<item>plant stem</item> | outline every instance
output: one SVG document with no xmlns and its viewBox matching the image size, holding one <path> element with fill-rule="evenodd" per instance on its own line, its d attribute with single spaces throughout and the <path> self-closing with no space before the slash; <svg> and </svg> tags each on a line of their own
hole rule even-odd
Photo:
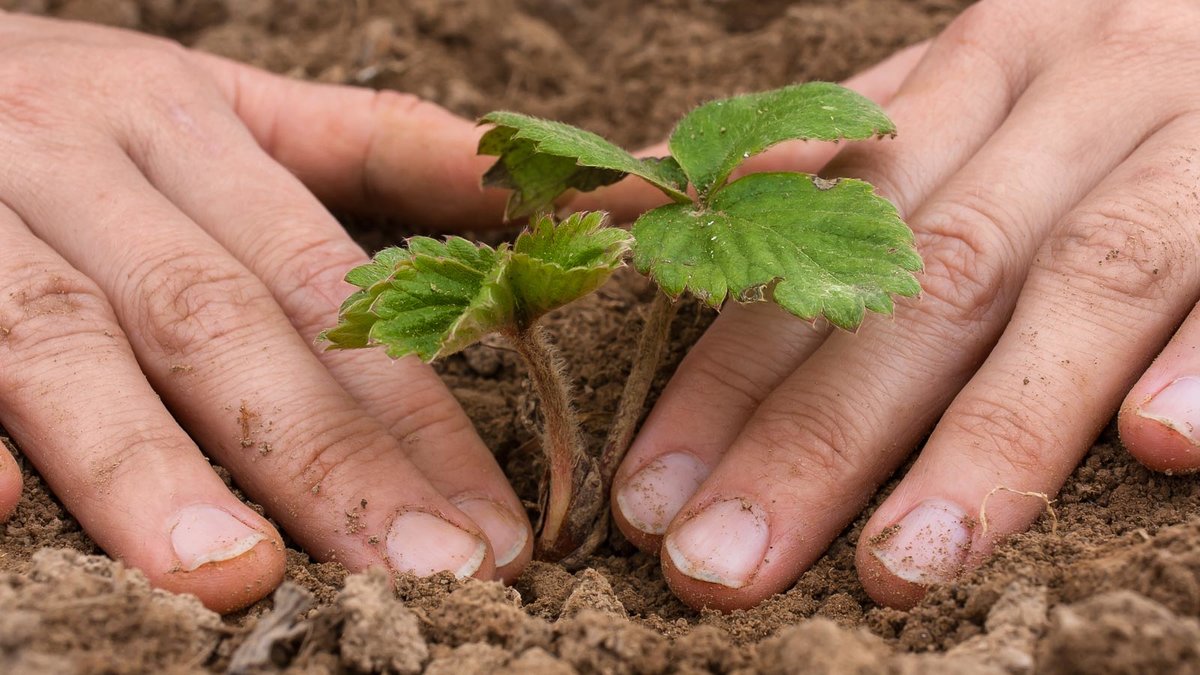
<svg viewBox="0 0 1200 675">
<path fill-rule="evenodd" d="M 572 388 L 561 357 L 541 326 L 536 324 L 508 335 L 527 365 L 532 382 L 540 399 L 544 428 L 542 443 L 547 460 L 547 478 L 542 485 L 542 509 L 537 556 L 542 559 L 557 560 L 575 551 L 589 533 L 595 513 L 605 505 L 600 474 L 595 459 L 587 455 L 579 423 L 573 403 Z"/>
<path fill-rule="evenodd" d="M 669 337 L 670 326 L 679 304 L 660 290 L 650 304 L 621 398 L 611 423 L 599 462 L 602 495 L 608 496 L 616 472 L 630 445 Z M 584 559 L 596 550 L 608 533 L 608 511 L 603 503 L 595 514 L 590 533 L 580 546 L 561 562 L 569 569 L 581 565 Z"/>
<path fill-rule="evenodd" d="M 652 384 L 668 341 L 670 326 L 679 304 L 660 290 L 650 304 L 627 380 L 616 412 L 612 420 L 600 460 L 601 474 L 606 491 L 611 484 L 616 472 L 630 445 Z"/>
</svg>

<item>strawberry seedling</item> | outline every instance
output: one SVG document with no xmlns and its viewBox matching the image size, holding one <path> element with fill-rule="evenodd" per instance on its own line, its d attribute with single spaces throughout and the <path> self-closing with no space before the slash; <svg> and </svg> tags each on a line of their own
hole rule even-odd
<svg viewBox="0 0 1200 675">
<path fill-rule="evenodd" d="M 857 328 L 867 310 L 890 314 L 894 295 L 914 297 L 921 290 L 913 273 L 922 267 L 911 233 L 892 206 L 863 181 L 824 178 L 800 173 L 759 173 L 729 181 L 733 171 L 747 158 L 785 140 L 855 140 L 893 134 L 893 125 L 875 104 L 849 90 L 829 83 L 811 83 L 708 103 L 687 114 L 671 133 L 668 158 L 638 158 L 592 133 L 568 125 L 509 112 L 493 112 L 482 119 L 493 126 L 480 140 L 479 153 L 498 157 L 483 179 L 484 185 L 511 189 L 507 217 L 535 217 L 513 244 L 493 248 L 454 237 L 442 242 L 420 237 L 378 254 L 371 264 L 352 270 L 346 279 L 359 288 L 342 306 L 339 325 L 323 334 L 334 349 L 383 345 L 394 358 L 414 354 L 427 361 L 450 354 L 493 332 L 506 336 L 525 361 L 541 401 L 548 480 L 543 483 L 538 548 L 540 557 L 575 562 L 595 548 L 607 530 L 605 503 L 612 477 L 628 445 L 664 345 L 676 300 L 686 291 L 716 309 L 730 298 L 738 302 L 771 301 L 803 320 L 822 318 L 843 329 Z M 661 290 L 650 310 L 628 382 L 600 458 L 587 454 L 561 360 L 538 321 L 541 315 L 597 289 L 631 255 L 635 269 L 651 278 Z M 604 225 L 602 214 L 574 214 L 557 224 L 549 213 L 561 195 L 611 184 L 632 174 L 660 189 L 672 202 L 641 214 L 629 232 Z"/>
</svg>

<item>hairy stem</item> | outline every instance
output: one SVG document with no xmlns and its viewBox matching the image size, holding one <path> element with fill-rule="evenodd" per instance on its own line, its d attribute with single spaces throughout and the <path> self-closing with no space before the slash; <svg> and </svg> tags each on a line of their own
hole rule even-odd
<svg viewBox="0 0 1200 675">
<path fill-rule="evenodd" d="M 547 476 L 542 486 L 542 510 L 537 555 L 541 559 L 558 560 L 576 550 L 588 535 L 595 512 L 604 505 L 604 494 L 601 488 L 600 473 L 595 459 L 587 455 L 579 423 L 573 403 L 572 388 L 561 357 L 541 326 L 535 325 L 508 336 L 526 363 L 533 385 L 540 399 L 544 428 L 542 444 L 547 460 Z"/>
<path fill-rule="evenodd" d="M 608 496 L 616 472 L 630 445 L 653 381 L 668 342 L 670 326 L 679 304 L 659 290 L 649 307 L 621 398 L 611 423 L 599 462 L 602 495 Z M 594 515 L 591 531 L 581 545 L 562 561 L 569 569 L 582 564 L 584 559 L 596 550 L 608 533 L 608 511 L 602 503 Z"/>
<path fill-rule="evenodd" d="M 668 342 L 670 326 L 679 304 L 660 290 L 650 304 L 634 357 L 630 373 L 626 381 L 618 407 L 611 424 L 600 460 L 601 474 L 606 491 L 611 484 L 616 472 L 630 445 L 655 375 Z"/>
</svg>

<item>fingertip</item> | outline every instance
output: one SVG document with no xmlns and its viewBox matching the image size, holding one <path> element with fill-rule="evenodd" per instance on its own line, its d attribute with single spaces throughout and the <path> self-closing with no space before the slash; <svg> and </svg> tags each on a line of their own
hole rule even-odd
<svg viewBox="0 0 1200 675">
<path fill-rule="evenodd" d="M 178 551 L 168 566 L 143 567 L 152 585 L 172 592 L 196 595 L 207 608 L 220 613 L 227 613 L 247 607 L 268 595 L 282 582 L 286 569 L 286 553 L 282 539 L 276 530 L 264 520 L 256 516 L 250 523 L 259 536 L 249 547 L 228 558 L 207 560 L 194 567 L 192 563 L 181 560 Z"/>
<path fill-rule="evenodd" d="M 706 463 L 694 454 L 679 450 L 655 455 L 645 449 L 650 442 L 639 438 L 626 464 L 619 470 L 610 494 L 610 508 L 618 528 L 638 548 L 648 553 L 657 553 L 662 545 L 664 535 L 675 518 L 704 482 L 711 471 Z M 634 464 L 635 459 L 642 463 Z"/>
<path fill-rule="evenodd" d="M 713 609 L 724 612 L 754 607 L 767 598 L 784 590 L 794 582 L 802 565 L 792 564 L 795 551 L 783 550 L 783 536 L 773 545 L 768 512 L 749 498 L 703 499 L 673 522 L 663 541 L 661 562 L 669 587 L 684 602 L 695 609 Z"/>
<path fill-rule="evenodd" d="M 624 513 L 619 499 L 620 485 L 615 485 L 610 494 L 610 510 L 613 522 L 626 539 L 641 551 L 653 555 L 658 555 L 662 544 L 662 536 L 645 532 L 631 523 Z"/>
<path fill-rule="evenodd" d="M 21 495 L 23 484 L 23 480 L 19 466 L 16 462 L 15 457 L 6 449 L 0 451 L 0 522 L 7 520 L 15 510 Z"/>
<path fill-rule="evenodd" d="M 1195 438 L 1200 432 L 1188 422 L 1169 410 L 1173 394 L 1165 389 L 1151 396 L 1141 394 L 1135 389 L 1127 399 L 1118 416 L 1118 431 L 1122 444 L 1136 460 L 1151 470 L 1167 473 L 1191 473 L 1200 470 L 1200 443 Z"/>
<path fill-rule="evenodd" d="M 931 586 L 951 582 L 961 574 L 970 561 L 975 533 L 972 520 L 958 503 L 942 498 L 899 492 L 900 498 L 882 505 L 863 529 L 856 551 L 855 563 L 860 581 L 870 597 L 880 604 L 899 609 L 908 609 L 920 601 Z"/>
<path fill-rule="evenodd" d="M 881 605 L 902 610 L 910 609 L 918 603 L 926 593 L 929 587 L 902 579 L 890 571 L 875 554 L 871 542 L 880 536 L 879 530 L 870 535 L 864 530 L 863 536 L 856 550 L 855 561 L 856 570 L 861 584 L 872 600 Z"/>
<path fill-rule="evenodd" d="M 473 575 L 479 578 L 497 580 L 507 583 L 514 581 L 529 563 L 533 554 L 533 539 L 532 529 L 525 515 L 514 510 L 516 504 L 502 496 L 489 496 L 468 495 L 451 500 L 452 504 L 469 517 L 486 539 L 490 547 L 493 566 L 489 576 L 482 576 L 483 567 Z"/>
</svg>

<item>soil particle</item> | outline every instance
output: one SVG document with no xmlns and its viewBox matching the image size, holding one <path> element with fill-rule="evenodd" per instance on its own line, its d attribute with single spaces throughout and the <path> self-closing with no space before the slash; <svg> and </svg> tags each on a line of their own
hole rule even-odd
<svg viewBox="0 0 1200 675">
<path fill-rule="evenodd" d="M 600 673 L 616 675 L 652 675 L 666 672 L 669 664 L 667 640 L 657 632 L 608 613 L 585 611 L 572 618 L 560 621 L 556 627 L 558 634 L 556 647 L 558 655 L 581 673 Z"/>
<path fill-rule="evenodd" d="M 1038 646 L 1038 671 L 1047 674 L 1126 673 L 1200 673 L 1200 623 L 1189 617 L 1180 617 L 1162 605 L 1134 592 L 1122 590 L 1104 593 L 1075 604 L 1060 606 L 1054 609 L 1046 636 Z"/>
<path fill-rule="evenodd" d="M 560 612 L 560 620 L 573 618 L 586 611 L 600 612 L 627 619 L 627 612 L 614 592 L 611 585 L 603 575 L 593 569 L 584 569 L 579 574 L 575 587 L 565 601 Z"/>
<path fill-rule="evenodd" d="M 371 574 L 357 575 L 347 578 L 344 590 L 339 594 L 338 603 L 345 614 L 345 626 L 339 640 L 340 651 L 344 662 L 363 672 L 380 672 L 404 675 L 419 673 L 430 652 L 421 633 L 418 619 L 414 612 L 395 600 L 390 579 L 384 572 L 377 571 Z"/>
<path fill-rule="evenodd" d="M 220 641 L 224 630 L 220 616 L 208 610 L 193 596 L 182 596 L 151 588 L 143 575 L 103 556 L 92 556 L 66 549 L 45 549 L 33 554 L 28 570 L 21 574 L 10 572 L 0 574 L 0 673 L 84 672 L 137 673 L 156 671 L 161 664 L 168 663 L 195 669 L 202 665 Z"/>
<path fill-rule="evenodd" d="M 511 651 L 519 652 L 533 646 L 547 648 L 552 644 L 552 627 L 546 620 L 531 616 L 521 609 L 519 594 L 499 583 L 466 583 L 449 594 L 438 608 L 429 613 L 428 633 L 432 639 L 440 643 L 455 646 L 471 643 L 487 643 L 503 647 Z"/>
<path fill-rule="evenodd" d="M 810 672 L 814 675 L 841 675 L 878 673 L 888 671 L 889 648 L 881 639 L 862 630 L 846 631 L 830 620 L 818 618 L 784 629 L 776 636 L 764 641 L 758 648 L 754 669 L 766 675 L 789 675 Z"/>
</svg>

